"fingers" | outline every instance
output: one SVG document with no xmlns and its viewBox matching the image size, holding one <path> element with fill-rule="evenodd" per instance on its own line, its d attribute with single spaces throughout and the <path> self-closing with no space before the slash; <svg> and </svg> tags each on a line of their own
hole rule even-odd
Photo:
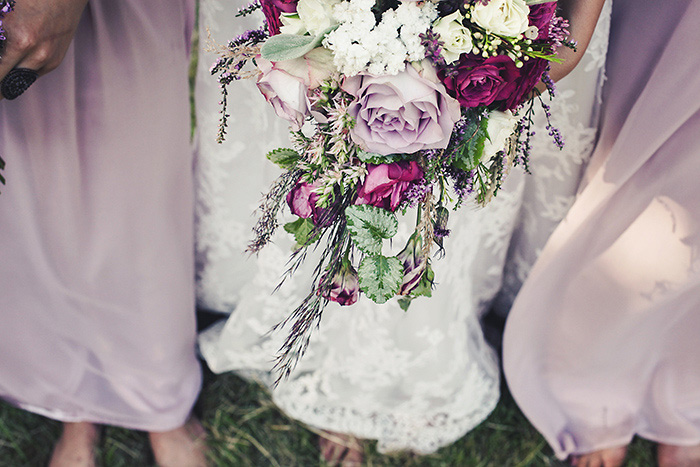
<svg viewBox="0 0 700 467">
<path fill-rule="evenodd" d="M 5 50 L 0 61 L 0 81 L 14 68 L 26 68 L 35 71 L 41 76 L 57 68 L 67 52 L 86 6 L 88 0 L 24 0 L 15 4 L 14 10 L 8 13 L 3 20 L 3 26 L 6 31 L 6 37 Z"/>
</svg>

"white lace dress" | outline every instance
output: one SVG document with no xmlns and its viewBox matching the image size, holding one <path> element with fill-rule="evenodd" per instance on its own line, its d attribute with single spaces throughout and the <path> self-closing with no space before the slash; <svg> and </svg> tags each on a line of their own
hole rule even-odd
<svg viewBox="0 0 700 467">
<path fill-rule="evenodd" d="M 477 425 L 490 413 L 499 399 L 499 370 L 495 353 L 485 342 L 479 322 L 505 283 L 497 303 L 505 310 L 551 231 L 572 203 L 581 168 L 592 149 L 606 45 L 608 10 L 579 69 L 560 86 L 560 98 L 552 104 L 557 125 L 568 140 L 563 153 L 553 148 L 543 127 L 533 143 L 532 175 L 525 175 L 519 167 L 513 170 L 504 189 L 484 210 L 468 205 L 451 215 L 446 258 L 433 261 L 437 283 L 432 299 L 417 298 L 404 313 L 394 301 L 379 306 L 364 297 L 352 307 L 327 306 L 319 329 L 314 333 L 310 347 L 291 377 L 272 390 L 274 401 L 287 414 L 314 427 L 377 440 L 380 452 L 407 449 L 426 454 L 453 442 Z M 309 275 L 301 271 L 274 294 L 292 246 L 284 231 L 255 258 L 243 254 L 255 219 L 252 213 L 269 184 L 279 172 L 264 156 L 270 148 L 289 145 L 286 124 L 275 115 L 251 82 L 236 83 L 229 88 L 230 115 L 227 141 L 219 146 L 215 141 L 218 118 L 219 88 L 207 71 L 214 58 L 206 52 L 200 58 L 196 91 L 200 146 L 198 166 L 197 283 L 200 307 L 230 314 L 200 336 L 200 350 L 214 372 L 234 371 L 269 383 L 271 363 L 282 342 L 283 333 L 270 333 L 270 328 L 296 307 L 308 292 Z M 205 36 L 207 27 L 220 43 L 257 24 L 258 18 L 233 18 L 239 1 L 201 0 L 200 29 Z M 413 228 L 413 218 L 407 215 L 400 232 L 406 239 Z M 401 237 L 393 247 L 403 245 Z"/>
</svg>

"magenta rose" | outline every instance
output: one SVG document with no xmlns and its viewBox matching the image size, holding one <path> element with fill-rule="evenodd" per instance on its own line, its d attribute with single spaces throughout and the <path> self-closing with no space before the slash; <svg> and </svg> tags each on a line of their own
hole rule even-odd
<svg viewBox="0 0 700 467">
<path fill-rule="evenodd" d="M 515 88 L 515 81 L 520 75 L 519 71 L 511 58 L 501 55 L 484 59 L 471 54 L 462 56 L 453 73 L 447 74 L 441 71 L 440 76 L 446 88 L 459 102 L 462 106 L 471 108 L 491 104 L 496 101 L 506 99 Z"/>
<path fill-rule="evenodd" d="M 261 0 L 261 5 L 263 13 L 265 17 L 268 28 L 268 32 L 270 36 L 276 35 L 280 33 L 281 23 L 280 16 L 282 12 L 287 13 L 293 13 L 297 11 L 297 6 L 298 0 Z"/>
<path fill-rule="evenodd" d="M 293 13 L 297 11 L 297 6 L 298 0 L 262 0 L 265 1 L 269 1 L 277 8 L 281 11 L 285 13 Z"/>
<path fill-rule="evenodd" d="M 314 225 L 324 227 L 330 225 L 332 221 L 330 210 L 326 208 L 317 207 L 318 194 L 313 191 L 317 186 L 304 182 L 300 182 L 287 194 L 286 201 L 292 213 L 293 214 L 306 219 L 311 218 Z"/>
<path fill-rule="evenodd" d="M 404 194 L 411 184 L 423 176 L 423 172 L 416 161 L 401 161 L 388 164 L 368 165 L 368 173 L 362 185 L 359 189 L 356 204 L 367 204 L 389 210 L 394 212 L 404 199 Z"/>
<path fill-rule="evenodd" d="M 280 27 L 282 26 L 280 18 L 281 11 L 276 5 L 277 2 L 272 0 L 261 0 L 261 8 L 266 20 L 268 32 L 270 36 L 276 35 L 280 33 Z"/>
<path fill-rule="evenodd" d="M 454 124 L 460 117 L 460 109 L 458 103 L 448 95 L 445 89 L 439 82 L 432 65 L 424 65 L 421 75 L 413 66 L 407 66 L 405 70 L 396 75 L 377 76 L 362 74 L 346 78 L 342 84 L 343 89 L 355 97 L 348 110 L 349 114 L 355 119 L 355 126 L 349 131 L 353 141 L 366 151 L 386 155 L 396 153 L 412 153 L 424 149 L 445 148 L 449 142 Z"/>
<path fill-rule="evenodd" d="M 499 109 L 502 110 L 515 110 L 524 102 L 526 98 L 533 90 L 536 85 L 541 79 L 542 75 L 548 66 L 548 61 L 543 59 L 531 59 L 524 62 L 524 66 L 519 71 L 521 76 L 515 81 L 515 85 L 510 94 Z"/>
<path fill-rule="evenodd" d="M 530 5 L 530 11 L 528 17 L 530 26 L 535 26 L 538 30 L 538 35 L 536 39 L 546 39 L 549 34 L 549 29 L 550 23 L 556 11 L 557 5 L 556 0 L 551 2 L 543 3 L 532 5 Z"/>
</svg>

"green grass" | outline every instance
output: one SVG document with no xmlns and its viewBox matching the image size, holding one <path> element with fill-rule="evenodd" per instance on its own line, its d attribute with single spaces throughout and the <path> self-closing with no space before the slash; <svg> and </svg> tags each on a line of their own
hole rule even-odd
<svg viewBox="0 0 700 467">
<path fill-rule="evenodd" d="M 207 430 L 212 462 L 216 466 L 322 466 L 315 434 L 278 410 L 271 401 L 269 394 L 257 384 L 247 382 L 231 374 L 207 376 L 197 409 Z M 445 467 L 449 466 L 482 467 L 561 466 L 566 464 L 557 461 L 543 439 L 518 410 L 507 391 L 496 409 L 484 423 L 455 443 L 431 455 L 419 457 L 408 454 L 384 455 L 377 453 L 373 441 L 366 444 L 365 460 L 367 466 Z M 22 411 L 4 403 L 0 403 L 0 467 L 45 466 L 52 447 L 60 432 L 60 423 Z M 99 465 L 112 467 L 153 465 L 145 433 L 110 427 L 104 430 L 99 449 Z M 652 445 L 646 441 L 635 440 L 630 449 L 628 466 L 654 466 Z"/>
</svg>

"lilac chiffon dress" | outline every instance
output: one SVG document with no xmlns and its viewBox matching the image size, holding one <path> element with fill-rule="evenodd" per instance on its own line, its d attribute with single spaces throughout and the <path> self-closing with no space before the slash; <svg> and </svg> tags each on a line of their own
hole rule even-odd
<svg viewBox="0 0 700 467">
<path fill-rule="evenodd" d="M 194 9 L 191 0 L 90 0 L 68 55 L 57 70 L 41 78 L 18 100 L 0 102 L 0 151 L 7 164 L 7 184 L 0 195 L 0 396 L 22 407 L 64 421 L 89 421 L 152 431 L 165 431 L 183 424 L 199 391 L 201 375 L 194 351 L 195 335 L 193 277 L 193 205 L 188 88 L 189 39 Z"/>
<path fill-rule="evenodd" d="M 659 442 L 681 445 L 700 444 L 700 124 L 700 55 L 697 29 L 700 18 L 700 0 L 637 1 L 614 0 L 601 133 L 584 185 L 568 216 L 551 237 L 515 303 L 508 320 L 504 344 L 504 370 L 513 395 L 529 419 L 541 431 L 559 457 L 627 444 L 635 434 Z"/>
</svg>

